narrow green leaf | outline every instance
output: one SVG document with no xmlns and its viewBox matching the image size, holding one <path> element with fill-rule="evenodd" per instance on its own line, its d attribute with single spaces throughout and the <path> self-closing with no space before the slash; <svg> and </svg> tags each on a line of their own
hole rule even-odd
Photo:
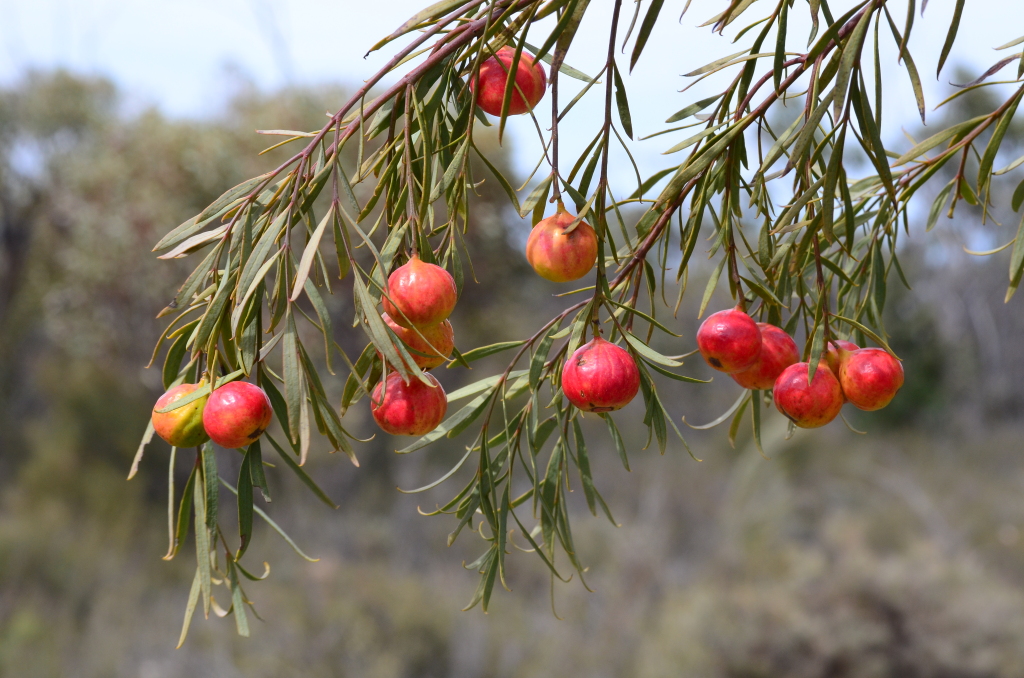
<svg viewBox="0 0 1024 678">
<path fill-rule="evenodd" d="M 652 0 L 641 24 L 633 50 L 630 59 L 630 65 L 629 70 L 632 71 L 640 56 L 646 44 L 655 25 L 665 0 Z"/>
<path fill-rule="evenodd" d="M 941 51 L 936 72 L 937 80 L 955 40 L 958 30 L 965 3 L 965 0 L 957 0 L 954 10 L 953 17 L 944 43 Z"/>
<path fill-rule="evenodd" d="M 214 447 L 211 442 L 207 442 L 202 447 L 203 474 L 205 489 L 205 510 L 206 526 L 212 530 L 217 527 L 218 509 L 218 473 Z"/>
<path fill-rule="evenodd" d="M 240 466 L 238 483 L 237 487 L 238 491 L 237 499 L 240 545 L 234 560 L 240 559 L 249 545 L 252 534 L 253 512 L 253 486 L 251 466 L 253 459 L 251 448 L 247 450 Z"/>
<path fill-rule="evenodd" d="M 701 317 L 706 309 L 711 297 L 717 286 L 719 278 L 728 259 L 724 256 L 712 273 L 704 292 L 697 318 Z"/>
<path fill-rule="evenodd" d="M 671 123 L 679 121 L 689 117 L 703 110 L 722 97 L 722 94 L 717 94 L 689 105 L 674 114 L 667 119 L 665 123 Z"/>
<path fill-rule="evenodd" d="M 200 568 L 197 569 L 189 595 L 182 628 L 176 649 L 180 649 L 185 641 L 195 609 L 197 605 L 201 589 Z"/>
<path fill-rule="evenodd" d="M 618 113 L 624 132 L 628 138 L 632 138 L 633 134 L 631 118 L 628 101 L 625 88 L 618 69 L 613 62 L 612 67 L 612 71 L 614 78 L 616 104 Z M 658 2 L 658 0 L 653 1 Z"/>
<path fill-rule="evenodd" d="M 269 434 L 265 434 L 267 439 L 289 467 L 310 490 L 324 503 L 328 506 L 334 509 L 340 508 L 329 497 L 298 464 L 291 454 L 287 453 Z"/>
<path fill-rule="evenodd" d="M 319 562 L 319 558 L 313 558 L 304 553 L 292 539 L 283 530 L 278 524 L 274 521 L 261 509 L 257 506 L 254 506 L 254 513 L 260 517 L 291 546 L 294 551 L 301 557 L 309 562 Z M 228 490 L 237 495 L 237 489 L 222 479 L 220 481 Z"/>
</svg>

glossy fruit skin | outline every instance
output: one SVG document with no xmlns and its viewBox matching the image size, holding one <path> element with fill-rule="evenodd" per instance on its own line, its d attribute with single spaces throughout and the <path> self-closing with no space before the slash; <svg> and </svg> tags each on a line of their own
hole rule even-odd
<svg viewBox="0 0 1024 678">
<path fill-rule="evenodd" d="M 860 349 L 855 343 L 845 340 L 832 340 L 828 347 L 825 355 L 825 359 L 829 367 L 838 379 L 841 360 L 841 351 L 852 352 Z"/>
<path fill-rule="evenodd" d="M 526 245 L 526 257 L 533 268 L 542 277 L 553 282 L 567 282 L 580 279 L 592 270 L 597 260 L 598 241 L 595 231 L 590 225 L 582 221 L 570 232 L 565 231 L 577 217 L 567 212 L 560 212 L 540 221 L 531 232 Z"/>
<path fill-rule="evenodd" d="M 490 57 L 481 65 L 478 78 L 470 81 L 471 90 L 478 87 L 477 104 L 485 113 L 500 117 L 508 74 L 516 51 L 508 46 L 498 50 L 496 57 Z M 543 67 L 536 63 L 530 55 L 524 51 L 520 56 L 515 79 L 517 89 L 512 94 L 508 111 L 509 116 L 527 113 L 543 98 L 546 88 L 546 75 Z"/>
<path fill-rule="evenodd" d="M 817 367 L 813 381 L 808 385 L 808 362 L 798 362 L 786 368 L 776 380 L 773 391 L 773 395 L 776 408 L 800 428 L 818 428 L 831 422 L 839 413 L 844 403 L 839 383 L 823 360 Z"/>
<path fill-rule="evenodd" d="M 857 408 L 866 411 L 874 411 L 887 406 L 904 383 L 904 372 L 901 363 L 884 350 L 879 348 L 863 348 L 846 354 L 840 365 L 839 381 L 846 398 Z"/>
<path fill-rule="evenodd" d="M 385 322 L 408 347 L 417 351 L 427 354 L 432 357 L 423 356 L 411 353 L 414 363 L 422 369 L 431 369 L 444 363 L 446 358 L 451 355 L 454 348 L 454 335 L 452 326 L 448 320 L 436 325 L 417 328 L 419 332 L 411 328 L 404 327 L 395 322 L 388 313 L 383 313 L 382 318 Z"/>
<path fill-rule="evenodd" d="M 243 381 L 234 381 L 219 387 L 211 394 L 203 414 L 203 422 L 207 433 L 214 442 L 225 448 L 239 448 L 247 446 L 259 438 L 270 424 L 273 412 L 269 398 L 261 388 L 251 383 Z"/>
<path fill-rule="evenodd" d="M 621 409 L 636 396 L 640 385 L 640 374 L 634 359 L 625 349 L 598 337 L 575 351 L 562 368 L 562 389 L 568 400 L 579 409 L 586 412 L 607 412 Z"/>
<path fill-rule="evenodd" d="M 762 341 L 759 327 L 749 315 L 738 309 L 730 309 L 716 312 L 707 318 L 701 325 L 697 333 L 698 348 L 707 363 L 716 370 L 728 373 L 740 372 L 753 366 L 760 355 Z"/>
<path fill-rule="evenodd" d="M 731 374 L 732 378 L 744 388 L 755 390 L 764 390 L 773 388 L 776 380 L 785 368 L 799 361 L 800 357 L 799 350 L 794 340 L 782 329 L 767 323 L 756 323 L 761 335 L 761 351 L 754 365 L 742 371 Z"/>
<path fill-rule="evenodd" d="M 158 410 L 184 397 L 204 385 L 202 382 L 198 384 L 181 384 L 170 389 L 157 400 L 152 413 L 151 419 L 155 432 L 164 440 L 174 447 L 195 447 L 210 439 L 203 427 L 203 412 L 209 396 L 199 398 L 177 409 L 164 413 L 157 413 Z"/>
<path fill-rule="evenodd" d="M 450 315 L 457 301 L 457 288 L 453 277 L 442 267 L 424 262 L 414 255 L 409 261 L 392 272 L 388 280 L 388 295 L 382 299 L 383 308 L 397 324 L 408 327 L 413 325 L 422 327 L 440 324 Z"/>
<path fill-rule="evenodd" d="M 406 384 L 397 372 L 392 372 L 378 384 L 371 395 L 371 412 L 374 419 L 383 430 L 393 435 L 419 436 L 434 430 L 444 418 L 447 408 L 447 397 L 439 382 L 429 373 L 425 374 L 431 385 L 426 384 L 414 377 Z"/>
</svg>

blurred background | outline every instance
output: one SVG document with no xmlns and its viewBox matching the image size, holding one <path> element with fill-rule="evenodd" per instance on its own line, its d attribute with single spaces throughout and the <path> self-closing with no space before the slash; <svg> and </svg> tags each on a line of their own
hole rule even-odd
<svg viewBox="0 0 1024 678">
<path fill-rule="evenodd" d="M 591 593 L 577 581 L 554 586 L 535 555 L 510 555 L 510 593 L 496 591 L 489 613 L 459 611 L 471 598 L 478 576 L 460 567 L 484 549 L 473 532 L 445 547 L 454 519 L 419 515 L 458 490 L 458 478 L 427 495 L 400 494 L 440 476 L 460 453 L 455 442 L 399 457 L 384 435 L 357 448 L 362 468 L 315 448 L 306 468 L 341 508 L 329 510 L 279 468 L 268 473 L 274 501 L 264 507 L 319 563 L 307 563 L 260 523 L 247 557 L 272 563 L 269 580 L 246 587 L 264 622 L 252 622 L 252 639 L 237 638 L 232 621 L 196 617 L 184 648 L 174 651 L 194 566 L 191 544 L 165 563 L 167 446 L 151 444 L 136 479 L 124 481 L 152 404 L 161 391 L 158 368 L 144 369 L 164 322 L 155 320 L 193 262 L 157 262 L 149 251 L 156 240 L 233 185 L 280 162 L 281 154 L 256 155 L 270 143 L 254 129 L 316 129 L 381 58 L 360 59 L 368 46 L 421 4 L 403 0 L 383 17 L 349 3 L 208 1 L 173 10 L 147 2 L 0 2 L 0 369 L 0 676 L 357 676 L 364 678 L 505 676 L 910 677 L 982 678 L 1024 676 L 1024 342 L 1020 294 L 1004 305 L 1008 252 L 980 259 L 962 250 L 1004 244 L 1020 222 L 1006 208 L 1020 171 L 1007 175 L 988 224 L 965 203 L 926 237 L 918 224 L 900 257 L 914 291 L 890 279 L 886 329 L 906 365 L 907 385 L 884 412 L 846 415 L 862 436 L 838 423 L 785 440 L 782 417 L 767 417 L 764 460 L 742 426 L 733 450 L 723 429 L 684 432 L 700 463 L 676 443 L 663 455 L 647 449 L 635 404 L 618 415 L 633 469 L 625 471 L 599 422 L 587 422 L 595 480 L 621 527 L 591 517 L 577 496 L 574 526 Z M 561 306 L 520 254 L 527 227 L 507 206 L 501 190 L 485 182 L 467 236 L 479 283 L 468 285 L 453 320 L 460 349 L 522 337 Z M 930 105 L 989 65 L 988 48 L 1017 36 L 985 29 L 995 3 L 978 3 L 965 14 L 958 70 L 929 88 Z M 739 392 L 730 379 L 704 386 L 661 382 L 677 422 L 706 423 L 725 411 Z M 629 83 L 651 130 L 700 93 L 675 94 L 654 71 L 635 74 Z M 346 282 L 330 300 L 338 341 L 353 355 L 365 341 L 348 323 L 353 314 Z M 526 128 L 515 128 L 495 158 L 522 181 L 531 165 Z M 890 134 L 923 135 L 902 80 L 894 91 Z M 692 350 L 698 300 L 690 293 L 672 326 L 683 338 L 662 344 L 668 354 Z M 704 48 L 688 14 L 684 27 L 698 58 L 675 54 L 662 76 L 728 51 L 721 41 Z M 981 94 L 929 115 L 938 125 L 975 115 L 992 103 Z M 499 360 L 438 372 L 448 390 L 499 369 Z M 345 419 L 358 435 L 374 432 L 363 401 Z M 953 4 L 932 0 L 927 24 L 943 31 Z M 1020 122 L 997 163 L 1000 167 L 1024 152 Z M 656 62 L 677 50 L 669 23 L 651 58 Z M 683 371 L 707 379 L 712 373 L 691 359 Z M 344 373 L 324 384 L 338 401 Z M 179 457 L 179 489 L 192 460 Z M 929 55 L 928 33 L 920 28 L 919 49 Z M 592 55 L 583 48 L 575 64 L 585 68 Z"/>
</svg>

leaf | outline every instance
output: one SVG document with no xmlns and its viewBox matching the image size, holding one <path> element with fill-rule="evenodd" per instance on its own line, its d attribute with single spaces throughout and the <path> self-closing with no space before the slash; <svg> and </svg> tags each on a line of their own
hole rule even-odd
<svg viewBox="0 0 1024 678">
<path fill-rule="evenodd" d="M 246 452 L 239 469 L 239 477 L 237 486 L 238 492 L 237 499 L 240 545 L 235 557 L 235 561 L 241 558 L 248 546 L 252 535 L 253 513 L 253 485 L 251 467 L 253 457 L 251 447 Z"/>
<path fill-rule="evenodd" d="M 833 101 L 833 119 L 837 121 L 841 118 L 849 87 L 853 66 L 860 53 L 867 27 L 870 22 L 872 12 L 866 9 L 844 45 L 836 77 L 835 94 Z"/>
<path fill-rule="evenodd" d="M 229 562 L 230 586 L 232 597 L 232 608 L 234 613 L 236 624 L 236 632 L 243 637 L 249 637 L 250 633 L 244 604 L 243 595 L 237 577 L 236 568 Z"/>
<path fill-rule="evenodd" d="M 619 117 L 624 131 L 627 137 L 632 138 L 633 134 L 631 118 L 628 101 L 625 88 L 618 69 L 613 63 L 612 68 L 614 79 L 616 104 Z"/>
<path fill-rule="evenodd" d="M 674 114 L 667 119 L 665 123 L 671 123 L 679 121 L 691 116 L 703 110 L 722 97 L 722 94 L 717 94 L 689 105 Z"/>
<path fill-rule="evenodd" d="M 724 121 L 708 128 L 678 143 L 662 153 L 664 155 L 672 154 L 685 149 L 697 143 L 713 134 L 724 125 L 728 124 L 730 121 Z"/>
<path fill-rule="evenodd" d="M 176 649 L 180 649 L 185 641 L 195 609 L 197 605 L 201 589 L 200 568 L 197 569 L 190 592 L 186 608 L 183 625 Z"/>
<path fill-rule="evenodd" d="M 372 46 L 367 54 L 372 53 L 396 39 L 424 25 L 436 20 L 463 5 L 467 4 L 470 0 L 439 0 L 414 15 L 407 20 L 392 33 Z"/>
<path fill-rule="evenodd" d="M 334 205 L 332 204 L 328 211 L 310 237 L 303 252 L 299 265 L 296 271 L 290 299 L 294 302 L 300 296 L 316 254 L 323 234 L 328 224 L 334 217 Z"/>
<path fill-rule="evenodd" d="M 944 43 L 940 55 L 936 72 L 936 78 L 938 79 L 939 75 L 948 56 L 956 37 L 965 3 L 965 0 L 957 0 L 954 10 L 953 17 Z"/>
<path fill-rule="evenodd" d="M 261 509 L 257 506 L 254 506 L 254 513 L 260 517 L 276 532 L 287 542 L 298 555 L 309 562 L 319 562 L 319 558 L 313 558 L 304 553 L 298 546 L 283 530 L 278 524 L 274 521 Z M 221 478 L 220 483 L 237 496 L 237 490 Z"/>
<path fill-rule="evenodd" d="M 605 420 L 611 437 L 625 469 L 628 473 L 631 471 L 626 450 L 621 435 L 610 414 L 605 413 L 600 415 Z"/>
<path fill-rule="evenodd" d="M 1015 189 L 1011 201 L 1011 205 L 1014 212 L 1019 211 L 1024 200 L 1024 180 L 1022 180 Z"/>
<path fill-rule="evenodd" d="M 211 572 L 209 530 L 207 526 L 205 504 L 205 491 L 193 492 L 193 501 L 195 513 L 196 550 L 197 563 L 200 574 L 200 581 L 205 615 L 208 616 L 209 606 L 211 595 Z"/>
<path fill-rule="evenodd" d="M 704 292 L 697 318 L 701 318 L 705 310 L 718 283 L 719 278 L 728 259 L 724 256 L 712 273 Z"/>
<path fill-rule="evenodd" d="M 289 467 L 310 490 L 324 503 L 328 506 L 334 509 L 340 508 L 329 497 L 302 468 L 295 460 L 292 455 L 288 454 L 269 434 L 265 434 L 272 446 Z"/>
<path fill-rule="evenodd" d="M 542 206 L 547 197 L 551 184 L 552 179 L 550 175 L 542 180 L 530 193 L 522 204 L 520 211 L 520 215 L 524 218 L 538 206 Z"/>
<path fill-rule="evenodd" d="M 186 483 L 179 503 L 175 531 L 168 552 L 162 559 L 171 561 L 178 552 L 187 535 L 193 504 L 193 496 L 198 467 L 194 466 Z"/>
<path fill-rule="evenodd" d="M 218 508 L 218 473 L 213 443 L 207 442 L 202 447 L 203 475 L 205 490 L 204 508 L 207 527 L 212 530 L 217 528 Z"/>
<path fill-rule="evenodd" d="M 956 179 L 949 181 L 939 192 L 932 204 L 926 224 L 926 232 L 931 230 L 936 225 L 937 221 L 950 194 L 955 187 Z M 1024 192 L 1022 192 L 1022 199 L 1024 199 Z M 1020 185 L 1024 187 L 1024 182 Z"/>
<path fill-rule="evenodd" d="M 651 3 L 647 11 L 641 24 L 631 56 L 629 70 L 632 71 L 640 56 L 644 48 L 655 25 L 665 0 L 651 0 Z"/>
<path fill-rule="evenodd" d="M 630 332 L 625 332 L 624 337 L 628 345 L 646 359 L 656 363 L 671 367 L 681 367 L 683 363 L 672 359 L 665 356 L 651 348 Z"/>
<path fill-rule="evenodd" d="M 474 144 L 473 149 L 477 155 L 484 163 L 495 177 L 509 199 L 516 211 L 522 213 L 515 190 L 507 180 L 500 172 L 480 150 Z"/>
<path fill-rule="evenodd" d="M 847 323 L 867 336 L 874 341 L 891 355 L 898 360 L 900 359 L 892 350 L 884 340 L 872 330 L 857 321 L 840 315 L 832 314 L 830 317 Z"/>
<path fill-rule="evenodd" d="M 521 341 L 513 341 L 501 342 L 473 349 L 467 352 L 462 354 L 462 358 L 467 362 L 472 362 L 479 359 L 523 345 L 526 342 Z"/>
</svg>

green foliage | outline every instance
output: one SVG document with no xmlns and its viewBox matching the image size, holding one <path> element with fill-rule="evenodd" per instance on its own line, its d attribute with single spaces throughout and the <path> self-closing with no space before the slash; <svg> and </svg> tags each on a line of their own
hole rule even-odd
<svg viewBox="0 0 1024 678">
<path fill-rule="evenodd" d="M 906 47 L 913 26 L 914 4 L 901 31 L 884 0 L 865 0 L 836 17 L 826 1 L 809 4 L 813 27 L 804 52 L 791 51 L 791 0 L 778 0 L 768 17 L 739 30 L 748 47 L 688 72 L 687 77 L 731 76 L 718 96 L 697 101 L 670 118 L 688 137 L 676 143 L 668 136 L 666 153 L 687 152 L 675 167 L 645 177 L 638 167 L 638 187 L 611 187 L 607 168 L 612 147 L 633 136 L 630 107 L 616 58 L 618 43 L 631 44 L 629 67 L 638 64 L 654 22 L 669 20 L 658 1 L 649 3 L 636 35 L 618 36 L 621 0 L 614 4 L 607 61 L 594 79 L 563 65 L 589 1 L 475 0 L 439 3 L 413 17 L 375 49 L 419 31 L 316 132 L 268 130 L 302 149 L 270 171 L 238 184 L 158 241 L 156 249 L 164 260 L 196 255 L 197 266 L 165 310 L 188 337 L 164 369 L 167 377 L 251 378 L 268 389 L 287 440 L 279 451 L 298 474 L 309 453 L 313 429 L 356 462 L 353 437 L 325 390 L 304 336 L 321 335 L 328 373 L 336 355 L 349 371 L 342 411 L 382 377 L 377 351 L 406 378 L 422 378 L 377 312 L 389 272 L 415 254 L 449 269 L 463 292 L 471 276 L 471 204 L 477 183 L 492 177 L 523 216 L 543 217 L 545 202 L 573 202 L 579 218 L 593 222 L 601 242 L 596 281 L 575 294 L 585 295 L 524 336 L 493 337 L 513 354 L 506 368 L 457 394 L 472 398 L 438 429 L 400 451 L 409 452 L 468 433 L 471 441 L 459 462 L 423 491 L 455 475 L 468 462 L 476 468 L 469 481 L 437 510 L 459 520 L 451 540 L 466 526 L 488 541 L 484 553 L 467 567 L 480 572 L 480 584 L 469 604 L 487 609 L 496 583 L 506 586 L 510 531 L 518 530 L 555 579 L 586 575 L 571 528 L 566 493 L 574 482 L 582 485 L 589 508 L 611 514 L 593 481 L 579 412 L 563 399 L 559 370 L 566 356 L 597 331 L 626 344 L 641 368 L 646 438 L 664 453 L 671 433 L 681 437 L 654 373 L 679 379 L 678 361 L 652 347 L 667 333 L 655 300 L 672 267 L 681 302 L 698 240 L 705 239 L 714 265 L 700 305 L 703 314 L 722 276 L 734 300 L 760 319 L 803 331 L 805 358 L 814 366 L 829 341 L 840 336 L 888 348 L 883 320 L 893 272 L 905 283 L 897 252 L 901 237 L 909 236 L 912 198 L 953 159 L 960 163 L 931 214 L 964 201 L 988 214 L 997 157 L 1024 92 L 1019 82 L 990 110 L 936 132 L 903 152 L 884 146 L 880 50 L 887 40 L 895 45 L 922 114 L 925 110 L 918 69 Z M 466 87 L 483 60 L 507 44 L 551 59 L 552 118 L 539 165 L 551 168 L 522 202 L 481 143 L 474 92 Z M 222 582 L 237 602 L 241 553 L 215 521 L 216 467 L 197 463 L 195 509 L 199 558 L 194 593 L 208 610 L 213 578 Z M 558 126 L 571 104 L 560 110 L 559 84 L 562 73 L 592 84 L 603 75 L 604 117 L 593 122 L 594 140 L 565 177 L 558 156 Z M 335 340 L 322 294 L 352 285 L 353 318 L 370 344 L 355 361 Z M 755 3 L 736 0 L 708 22 L 723 33 Z M 1011 254 L 1009 298 L 1020 281 L 1024 248 L 1018 237 Z M 937 66 L 940 72 L 955 40 L 963 4 L 959 2 Z M 803 101 L 802 111 L 783 128 L 775 118 L 786 100 Z M 240 523 L 251 520 L 252 488 L 240 490 Z M 761 400 L 750 401 L 755 434 L 760 442 Z M 867 176 L 854 177 L 849 158 L 866 158 Z M 390 73 L 399 79 L 375 95 L 370 92 Z M 965 173 L 971 157 L 977 157 L 977 177 Z M 746 406 L 743 402 L 732 424 L 731 440 Z M 405 70 L 401 68 L 421 52 L 428 56 Z M 473 358 L 491 351 L 484 348 L 463 352 Z M 635 222 L 629 207 L 643 208 Z M 482 157 L 487 173 L 472 163 Z"/>
</svg>

